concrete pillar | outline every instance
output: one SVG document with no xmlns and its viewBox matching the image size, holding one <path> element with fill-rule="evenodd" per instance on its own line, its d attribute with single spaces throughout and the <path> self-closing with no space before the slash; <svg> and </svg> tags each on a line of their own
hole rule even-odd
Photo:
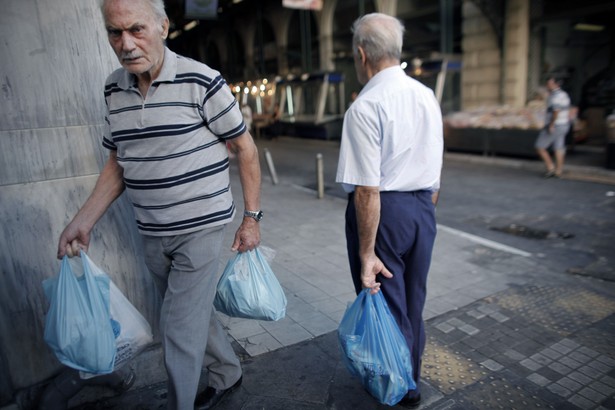
<svg viewBox="0 0 615 410">
<path fill-rule="evenodd" d="M 57 274 L 60 264 L 56 257 L 58 235 L 90 193 L 107 154 L 101 146 L 105 109 L 103 95 L 104 79 L 119 64 L 107 41 L 97 0 L 3 0 L 0 16 L 0 50 L 2 71 L 0 97 L 0 246 L 0 407 L 10 401 L 16 392 L 52 376 L 62 367 L 43 341 L 44 319 L 48 306 L 41 284 L 44 279 Z M 121 198 L 97 225 L 92 236 L 89 254 L 145 316 L 156 331 L 159 300 L 143 264 L 131 206 Z"/>
<path fill-rule="evenodd" d="M 287 53 L 288 43 L 288 30 L 292 13 L 291 9 L 284 8 L 281 8 L 268 11 L 268 17 L 272 27 L 273 27 L 276 41 L 278 65 L 278 74 L 285 75 L 289 73 L 289 69 Z"/>
<path fill-rule="evenodd" d="M 318 19 L 319 37 L 320 69 L 324 71 L 333 71 L 335 67 L 333 52 L 333 22 L 337 0 L 334 0 L 323 3 L 323 8 L 317 15 Z"/>
<path fill-rule="evenodd" d="M 461 78 L 461 109 L 463 110 L 482 105 L 495 105 L 500 103 L 501 96 L 500 89 L 501 67 L 501 52 L 499 48 L 497 36 L 489 22 L 480 9 L 471 0 L 464 0 L 462 8 L 463 20 L 463 37 L 462 44 L 463 54 Z"/>
<path fill-rule="evenodd" d="M 510 0 L 506 2 L 506 18 L 504 30 L 504 62 L 503 66 L 505 79 L 503 88 L 504 96 L 503 100 L 504 104 L 517 108 L 525 106 L 527 99 L 527 91 L 529 56 L 528 52 L 529 48 L 529 34 L 530 30 L 529 25 L 529 0 Z"/>
<path fill-rule="evenodd" d="M 397 6 L 398 0 L 375 0 L 375 5 L 376 11 L 385 14 L 392 16 L 396 16 L 397 14 Z"/>
</svg>

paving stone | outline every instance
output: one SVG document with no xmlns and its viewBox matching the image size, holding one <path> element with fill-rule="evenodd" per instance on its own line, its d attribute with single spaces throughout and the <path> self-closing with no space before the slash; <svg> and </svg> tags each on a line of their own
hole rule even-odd
<svg viewBox="0 0 615 410">
<path fill-rule="evenodd" d="M 608 366 L 613 367 L 615 367 L 615 360 L 609 357 L 604 355 L 600 355 L 597 359 L 599 362 L 603 363 Z"/>
<path fill-rule="evenodd" d="M 599 381 L 591 382 L 588 386 L 606 396 L 610 396 L 614 394 L 615 394 L 615 388 L 607 385 Z"/>
<path fill-rule="evenodd" d="M 436 325 L 435 328 L 437 329 L 444 333 L 449 333 L 454 330 L 455 330 L 455 327 L 446 322 Z"/>
<path fill-rule="evenodd" d="M 594 358 L 600 355 L 598 352 L 585 346 L 581 346 L 577 351 L 588 356 L 592 358 Z"/>
<path fill-rule="evenodd" d="M 497 351 L 499 355 L 505 351 L 506 351 L 510 348 L 510 344 L 502 341 L 500 340 L 490 341 L 490 347 Z"/>
<path fill-rule="evenodd" d="M 535 341 L 531 340 L 525 340 L 513 346 L 514 349 L 528 357 L 532 355 L 541 350 L 542 350 L 543 346 L 539 343 Z"/>
<path fill-rule="evenodd" d="M 464 326 L 467 323 L 457 318 L 452 318 L 445 322 L 451 325 L 451 326 L 458 327 Z"/>
<path fill-rule="evenodd" d="M 514 360 L 519 361 L 523 360 L 527 357 L 526 356 L 513 349 L 509 349 L 504 352 L 504 355 Z"/>
<path fill-rule="evenodd" d="M 587 364 L 591 361 L 591 357 L 581 353 L 577 350 L 569 354 L 568 357 L 569 357 L 583 364 Z"/>
<path fill-rule="evenodd" d="M 556 382 L 559 384 L 574 392 L 575 392 L 583 388 L 583 385 L 577 381 L 567 377 L 565 377 Z"/>
<path fill-rule="evenodd" d="M 493 357 L 499 353 L 488 345 L 481 346 L 480 348 L 476 349 L 478 352 L 488 357 Z"/>
<path fill-rule="evenodd" d="M 548 366 L 540 368 L 537 372 L 548 379 L 552 382 L 556 382 L 562 378 L 562 374 Z"/>
<path fill-rule="evenodd" d="M 599 403 L 606 399 L 608 397 L 607 396 L 589 387 L 586 387 L 582 389 L 577 393 L 580 395 L 595 403 Z"/>
<path fill-rule="evenodd" d="M 284 346 L 272 336 L 268 333 L 264 333 L 262 334 L 253 336 L 243 339 L 237 341 L 251 356 L 256 356 L 268 352 L 276 350 Z"/>
<path fill-rule="evenodd" d="M 472 309 L 465 313 L 468 315 L 476 319 L 481 319 L 487 316 L 486 314 L 477 310 Z"/>
<path fill-rule="evenodd" d="M 460 327 L 458 328 L 462 331 L 467 334 L 472 336 L 477 334 L 481 331 L 480 330 L 473 326 L 467 324 Z"/>
<path fill-rule="evenodd" d="M 535 371 L 541 368 L 542 366 L 543 365 L 533 360 L 528 358 L 529 359 L 525 359 L 520 362 L 521 365 L 533 371 Z"/>
<path fill-rule="evenodd" d="M 601 378 L 600 381 L 608 386 L 615 388 L 615 378 L 609 376 L 605 376 Z"/>
<path fill-rule="evenodd" d="M 497 305 L 486 304 L 482 304 L 476 308 L 478 311 L 483 313 L 489 315 L 497 311 L 498 309 Z"/>
<path fill-rule="evenodd" d="M 595 379 L 593 379 L 578 371 L 573 371 L 567 376 L 571 379 L 585 385 L 590 383 Z"/>
<path fill-rule="evenodd" d="M 497 322 L 502 323 L 508 321 L 510 318 L 507 316 L 499 312 L 495 312 L 491 314 L 488 315 L 491 317 L 497 321 Z"/>
<path fill-rule="evenodd" d="M 315 337 L 318 336 L 323 335 L 329 332 L 334 331 L 338 328 L 338 323 L 330 319 L 324 315 L 307 320 L 303 321 L 298 324 L 302 327 Z"/>
<path fill-rule="evenodd" d="M 566 338 L 560 341 L 561 344 L 572 349 L 576 349 L 580 347 L 580 344 L 570 339 Z"/>
<path fill-rule="evenodd" d="M 548 365 L 549 368 L 557 372 L 562 375 L 566 375 L 572 372 L 573 370 L 569 367 L 564 365 L 564 364 L 557 362 L 555 362 Z"/>
<path fill-rule="evenodd" d="M 563 364 L 571 368 L 576 369 L 582 366 L 582 363 L 579 362 L 567 356 L 565 356 L 558 360 L 558 362 Z"/>
<path fill-rule="evenodd" d="M 609 370 L 607 367 L 606 371 L 604 368 L 600 369 L 589 365 L 578 368 L 578 371 L 584 374 L 593 379 L 597 379 L 601 377 L 606 374 Z"/>
<path fill-rule="evenodd" d="M 591 361 L 593 362 L 588 363 L 588 366 L 603 374 L 607 374 L 611 369 L 611 367 L 597 360 Z"/>
<path fill-rule="evenodd" d="M 561 357 L 563 355 L 559 352 L 557 352 L 557 351 L 550 348 L 545 348 L 547 349 L 543 349 L 540 353 L 545 356 L 552 360 L 555 360 Z"/>
<path fill-rule="evenodd" d="M 527 377 L 527 379 L 538 385 L 542 387 L 544 387 L 550 384 L 550 380 L 541 375 L 537 373 L 533 373 Z"/>
<path fill-rule="evenodd" d="M 572 395 L 568 400 L 569 402 L 582 409 L 587 410 L 591 409 L 596 405 L 591 401 L 582 396 L 578 395 Z"/>
<path fill-rule="evenodd" d="M 547 386 L 547 389 L 552 392 L 560 396 L 565 398 L 570 397 L 573 393 L 571 390 L 558 383 L 554 383 Z"/>
<path fill-rule="evenodd" d="M 493 360 L 489 359 L 487 360 L 480 363 L 480 364 L 488 369 L 492 371 L 498 371 L 503 369 L 504 367 L 499 363 Z"/>
<path fill-rule="evenodd" d="M 556 343 L 550 346 L 552 349 L 565 355 L 566 354 L 570 353 L 573 349 L 560 342 L 561 343 Z"/>
<path fill-rule="evenodd" d="M 529 357 L 533 360 L 543 365 L 544 366 L 546 366 L 552 362 L 552 360 L 546 356 L 545 356 L 540 353 L 538 353 L 531 356 Z"/>
</svg>

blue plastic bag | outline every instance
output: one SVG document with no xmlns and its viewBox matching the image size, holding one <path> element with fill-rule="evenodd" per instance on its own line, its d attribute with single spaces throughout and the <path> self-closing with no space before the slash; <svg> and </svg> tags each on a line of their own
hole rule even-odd
<svg viewBox="0 0 615 410">
<path fill-rule="evenodd" d="M 257 248 L 251 251 L 239 253 L 229 260 L 217 285 L 217 291 L 214 303 L 215 308 L 220 312 L 232 317 L 244 318 L 260 320 L 277 321 L 285 316 L 287 300 L 282 288 L 261 251 Z"/>
<path fill-rule="evenodd" d="M 110 313 L 109 296 L 109 277 L 93 263 L 85 253 L 81 251 L 81 259 L 83 266 L 83 275 L 78 276 L 74 273 L 66 256 L 63 258 L 58 276 L 43 281 L 43 288 L 50 303 L 50 307 L 45 320 L 44 339 L 60 362 L 74 369 L 94 374 L 107 374 L 113 371 L 116 352 L 116 342 Z"/>
<path fill-rule="evenodd" d="M 338 336 L 342 353 L 343 361 L 350 373 L 360 379 L 364 388 L 381 403 L 393 406 L 399 402 L 409 390 L 417 389 L 412 376 L 412 368 L 410 352 L 404 337 L 395 321 L 381 292 L 371 295 L 369 289 L 364 289 L 347 309 L 338 328 Z"/>
</svg>

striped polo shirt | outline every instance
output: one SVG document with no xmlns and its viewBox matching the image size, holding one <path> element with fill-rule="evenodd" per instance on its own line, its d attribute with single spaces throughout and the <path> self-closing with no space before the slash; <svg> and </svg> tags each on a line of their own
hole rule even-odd
<svg viewBox="0 0 615 410">
<path fill-rule="evenodd" d="M 106 123 L 107 127 L 103 140 L 103 147 L 117 152 L 118 163 L 122 166 L 126 192 L 134 207 L 138 229 L 143 235 L 164 236 L 183 234 L 231 222 L 235 212 L 229 181 L 229 161 L 225 141 L 242 135 L 246 130 L 237 102 L 220 73 L 199 62 L 178 55 L 166 48 L 161 72 L 143 99 L 138 89 L 136 77 L 120 67 L 108 77 L 105 88 L 107 111 Z"/>
</svg>

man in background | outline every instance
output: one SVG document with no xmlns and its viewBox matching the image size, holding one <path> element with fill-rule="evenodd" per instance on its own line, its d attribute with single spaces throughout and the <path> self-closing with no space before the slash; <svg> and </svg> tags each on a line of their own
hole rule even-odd
<svg viewBox="0 0 615 410">
<path fill-rule="evenodd" d="M 570 105 L 570 99 L 567 93 L 561 89 L 560 82 L 553 77 L 549 77 L 546 82 L 546 86 L 549 92 L 546 111 L 545 124 L 535 143 L 535 147 L 538 154 L 544 163 L 547 170 L 545 174 L 546 178 L 554 177 L 558 178 L 562 175 L 566 150 L 566 136 L 570 128 L 570 119 L 569 115 Z M 551 146 L 553 150 L 555 158 L 555 165 L 548 150 Z"/>
</svg>

